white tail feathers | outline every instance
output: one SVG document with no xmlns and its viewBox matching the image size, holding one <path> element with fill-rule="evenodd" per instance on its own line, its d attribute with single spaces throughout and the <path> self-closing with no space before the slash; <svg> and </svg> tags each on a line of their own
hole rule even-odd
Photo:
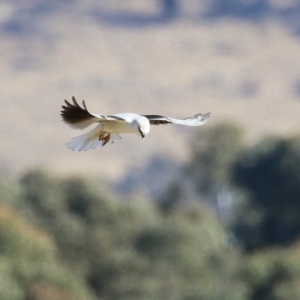
<svg viewBox="0 0 300 300">
<path fill-rule="evenodd" d="M 67 144 L 67 148 L 71 150 L 82 151 L 86 151 L 90 149 L 93 149 L 97 147 L 101 147 L 105 145 L 105 143 L 101 140 L 99 140 L 99 136 L 101 133 L 101 124 L 97 126 L 92 130 L 80 136 L 74 138 L 69 142 Z M 120 135 L 116 134 L 111 134 L 110 141 L 109 139 L 108 144 L 112 144 L 115 140 L 119 140 L 122 139 Z"/>
</svg>

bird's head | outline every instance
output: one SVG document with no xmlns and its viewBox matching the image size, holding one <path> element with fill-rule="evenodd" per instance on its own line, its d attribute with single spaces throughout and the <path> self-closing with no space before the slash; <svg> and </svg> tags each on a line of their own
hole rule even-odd
<svg viewBox="0 0 300 300">
<path fill-rule="evenodd" d="M 150 124 L 148 119 L 144 117 L 140 119 L 138 123 L 138 127 L 139 133 L 143 139 L 150 131 Z"/>
</svg>

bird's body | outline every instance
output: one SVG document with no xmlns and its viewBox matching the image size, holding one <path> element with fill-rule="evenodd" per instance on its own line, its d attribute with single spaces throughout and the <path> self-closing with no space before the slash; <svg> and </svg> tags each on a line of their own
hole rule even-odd
<svg viewBox="0 0 300 300">
<path fill-rule="evenodd" d="M 143 116 L 133 113 L 119 113 L 112 116 L 115 117 L 119 118 L 126 121 L 124 122 L 109 122 L 103 123 L 103 130 L 108 130 L 108 132 L 121 134 L 122 133 L 127 133 L 140 134 L 139 127 L 139 126 L 144 129 L 143 131 L 148 133 L 150 130 L 150 124 L 147 118 Z"/>
<path fill-rule="evenodd" d="M 144 138 L 150 131 L 150 125 L 169 124 L 176 124 L 190 126 L 197 126 L 202 125 L 206 122 L 210 115 L 210 113 L 204 114 L 205 115 L 200 114 L 181 120 L 171 118 L 158 115 L 140 115 L 133 113 L 121 113 L 113 115 L 106 115 L 90 113 L 87 109 L 84 100 L 82 104 L 84 108 L 80 107 L 73 96 L 73 104 L 72 104 L 65 100 L 66 106 L 62 106 L 61 115 L 65 123 L 74 129 L 83 129 L 95 123 L 98 124 L 95 128 L 83 135 L 74 138 L 66 145 L 70 149 L 79 151 L 93 149 L 99 146 L 103 146 L 109 143 L 115 143 L 113 142 L 122 138 L 119 134 L 131 133 L 139 135 Z"/>
</svg>

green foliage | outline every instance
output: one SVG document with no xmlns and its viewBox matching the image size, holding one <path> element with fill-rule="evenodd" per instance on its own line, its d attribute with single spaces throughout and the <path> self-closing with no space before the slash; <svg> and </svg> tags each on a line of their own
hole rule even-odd
<svg viewBox="0 0 300 300">
<path fill-rule="evenodd" d="M 212 127 L 201 133 L 193 145 L 193 157 L 188 167 L 190 178 L 202 195 L 214 195 L 224 186 L 233 188 L 233 181 L 243 194 L 244 200 L 236 211 L 234 232 L 244 249 L 256 251 L 243 252 L 235 245 L 228 245 L 229 226 L 222 224 L 221 219 L 202 204 L 189 202 L 183 204 L 182 186 L 174 184 L 172 197 L 179 199 L 178 204 L 162 212 L 155 203 L 137 196 L 132 199 L 119 199 L 102 183 L 94 179 L 79 177 L 58 178 L 42 170 L 32 170 L 23 175 L 19 181 L 4 179 L 0 181 L 0 263 L 1 282 L 0 287 L 0 299 L 9 300 L 119 300 L 153 300 L 159 299 L 182 300 L 290 300 L 299 298 L 300 265 L 298 260 L 299 254 L 298 229 L 298 206 L 300 180 L 298 172 L 300 165 L 300 141 L 298 137 L 287 139 L 272 138 L 264 140 L 254 147 L 246 149 L 242 142 L 242 132 L 236 126 L 223 124 Z M 274 248 L 273 244 L 286 246 Z"/>
<path fill-rule="evenodd" d="M 233 177 L 237 185 L 245 190 L 249 199 L 238 218 L 235 228 L 236 234 L 243 243 L 247 250 L 251 250 L 275 244 L 284 245 L 288 245 L 300 236 L 300 223 L 299 219 L 300 209 L 300 138 L 296 137 L 288 139 L 269 137 L 271 138 L 265 138 L 254 147 L 246 150 L 240 157 L 236 164 Z"/>
<path fill-rule="evenodd" d="M 204 130 L 199 131 L 193 139 L 192 146 L 192 157 L 187 167 L 188 174 L 192 179 L 197 189 L 200 193 L 205 195 L 209 194 L 213 194 L 223 186 L 228 184 L 230 180 L 231 169 L 236 157 L 243 147 L 243 133 L 240 127 L 230 123 L 221 123 Z"/>
<path fill-rule="evenodd" d="M 187 178 L 203 198 L 219 201 L 223 191 L 231 200 L 231 217 L 235 223 L 232 227 L 235 236 L 245 250 L 250 251 L 273 245 L 288 245 L 292 243 L 300 236 L 300 223 L 299 219 L 300 209 L 300 137 L 296 136 L 292 138 L 265 137 L 256 145 L 248 147 L 243 144 L 243 134 L 240 128 L 231 124 L 220 124 L 202 131 L 193 139 L 192 148 L 192 158 L 187 167 Z M 183 192 L 179 181 L 169 190 L 169 198 L 176 202 L 180 202 Z M 169 199 L 166 203 L 170 203 Z"/>
<path fill-rule="evenodd" d="M 248 299 L 255 300 L 265 299 L 270 300 L 287 300 L 298 299 L 300 296 L 299 284 L 300 276 L 300 267 L 299 256 L 300 250 L 299 243 L 298 243 L 289 248 L 274 248 L 263 251 L 258 251 L 255 253 L 244 258 L 245 262 L 241 268 L 238 276 L 248 285 L 250 293 Z"/>
<path fill-rule="evenodd" d="M 102 184 L 94 180 L 77 177 L 65 178 L 56 178 L 41 170 L 33 170 L 23 175 L 20 181 L 20 199 L 13 209 L 2 210 L 6 219 L 0 225 L 0 255 L 5 263 L 3 265 L 8 282 L 6 286 L 15 286 L 16 299 L 45 300 L 70 299 L 137 299 L 241 299 L 246 289 L 235 275 L 237 263 L 236 251 L 230 251 L 223 239 L 224 235 L 223 229 L 216 216 L 199 204 L 191 206 L 179 207 L 166 215 L 161 213 L 157 206 L 153 203 L 137 197 L 130 201 L 126 200 L 120 201 Z M 235 282 L 235 288 L 228 289 L 226 280 Z M 12 263 L 14 272 L 9 272 Z M 13 221 L 8 221 L 9 215 Z"/>
<path fill-rule="evenodd" d="M 66 300 L 81 299 L 87 299 L 88 293 L 76 285 L 81 282 L 72 275 L 67 273 L 60 265 L 56 257 L 57 252 L 54 242 L 50 236 L 40 229 L 35 228 L 23 218 L 20 213 L 13 209 L 6 206 L 0 206 L 0 266 L 1 274 L 0 297 L 2 299 L 19 300 L 28 299 L 32 300 L 47 299 L 41 296 L 37 296 L 33 290 L 46 286 L 55 295 L 64 294 Z M 48 299 L 60 299 L 52 297 Z"/>
<path fill-rule="evenodd" d="M 1 203 L 5 203 L 9 205 L 19 206 L 22 201 L 22 190 L 19 183 L 14 179 L 2 176 L 0 176 L 0 199 Z"/>
<path fill-rule="evenodd" d="M 187 199 L 194 199 L 198 193 L 202 199 L 206 199 L 212 202 L 217 202 L 220 194 L 224 192 L 233 192 L 231 181 L 232 169 L 235 163 L 237 157 L 242 151 L 244 147 L 243 138 L 243 132 L 241 128 L 231 123 L 219 123 L 219 124 L 197 131 L 195 136 L 191 139 L 191 153 L 189 161 L 183 168 L 183 173 L 180 179 L 175 178 L 168 188 L 168 189 L 160 199 L 161 207 L 166 211 L 172 210 L 172 208 Z"/>
<path fill-rule="evenodd" d="M 228 193 L 232 202 L 228 227 L 232 229 L 237 240 L 236 247 L 241 246 L 242 250 L 246 250 L 238 260 L 239 265 L 230 277 L 235 286 L 240 286 L 240 299 L 249 299 L 254 300 L 263 299 L 272 300 L 299 299 L 299 265 L 298 261 L 300 224 L 299 218 L 300 212 L 300 136 L 290 138 L 264 137 L 257 145 L 250 147 L 243 146 L 241 130 L 234 126 L 219 125 L 208 129 L 192 143 L 193 152 L 191 161 L 188 167 L 189 180 L 196 186 L 200 195 L 218 199 L 218 194 L 224 187 L 228 188 Z M 184 195 L 182 185 L 176 181 L 169 193 L 176 203 L 180 203 Z M 221 254 L 223 263 L 227 253 L 222 249 Z M 230 269 L 225 263 L 226 277 Z M 236 275 L 242 282 L 234 281 Z M 231 234 L 226 230 L 225 236 Z M 274 248 L 278 246 L 284 246 L 284 248 Z M 228 284 L 229 291 L 232 284 Z M 230 298 L 237 294 L 230 294 Z M 226 298 L 225 292 L 222 299 Z M 235 261 L 231 258 L 231 263 Z"/>
</svg>

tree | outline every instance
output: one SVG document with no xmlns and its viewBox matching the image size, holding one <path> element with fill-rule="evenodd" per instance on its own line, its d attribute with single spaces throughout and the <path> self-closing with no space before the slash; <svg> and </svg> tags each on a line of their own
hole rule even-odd
<svg viewBox="0 0 300 300">
<path fill-rule="evenodd" d="M 300 165 L 300 136 L 286 139 L 277 137 L 273 137 L 265 138 L 253 147 L 248 149 L 240 156 L 235 165 L 233 175 L 233 179 L 237 186 L 245 191 L 248 196 L 248 200 L 241 209 L 234 227 L 234 231 L 236 235 L 241 241 L 246 250 L 250 251 L 264 247 L 275 245 L 288 245 L 295 241 L 299 236 L 300 232 L 300 223 L 299 219 L 300 209 L 300 177 L 299 173 Z"/>
<path fill-rule="evenodd" d="M 64 268 L 62 263 L 58 260 L 56 247 L 53 239 L 46 232 L 39 228 L 33 226 L 16 210 L 4 205 L 0 205 L 0 265 L 1 275 L 0 298 L 6 300 L 58 300 L 62 299 L 67 300 L 91 300 L 93 299 L 85 287 L 83 282 L 76 276 L 70 273 Z"/>
<path fill-rule="evenodd" d="M 216 195 L 222 187 L 227 186 L 230 182 L 230 177 L 231 169 L 236 157 L 243 147 L 243 132 L 240 127 L 230 123 L 220 123 L 205 130 L 199 131 L 192 141 L 192 154 L 191 159 L 186 168 L 188 176 L 190 176 L 198 192 L 203 195 L 207 196 Z"/>
<path fill-rule="evenodd" d="M 289 248 L 274 247 L 242 256 L 241 264 L 237 274 L 242 281 L 247 285 L 248 295 L 247 299 L 254 300 L 259 300 L 263 299 L 272 300 L 289 300 L 298 299 L 300 296 L 299 282 L 300 278 L 299 248 L 299 241 Z"/>
<path fill-rule="evenodd" d="M 197 299 L 213 300 L 218 299 L 244 299 L 246 287 L 235 274 L 238 266 L 238 253 L 234 250 L 230 252 L 224 240 L 225 233 L 216 215 L 203 207 L 199 203 L 176 207 L 167 214 L 163 214 L 154 203 L 140 198 L 120 201 L 105 189 L 101 183 L 87 178 L 75 177 L 60 179 L 40 171 L 30 171 L 21 178 L 22 193 L 28 216 L 52 237 L 58 250 L 58 258 L 71 273 L 86 284 L 79 285 L 88 290 L 99 299 L 107 300 L 116 299 L 132 300 L 176 299 L 192 300 Z M 42 284 L 39 288 L 33 287 L 32 289 L 36 294 L 42 289 L 51 294 L 46 285 Z"/>
</svg>

